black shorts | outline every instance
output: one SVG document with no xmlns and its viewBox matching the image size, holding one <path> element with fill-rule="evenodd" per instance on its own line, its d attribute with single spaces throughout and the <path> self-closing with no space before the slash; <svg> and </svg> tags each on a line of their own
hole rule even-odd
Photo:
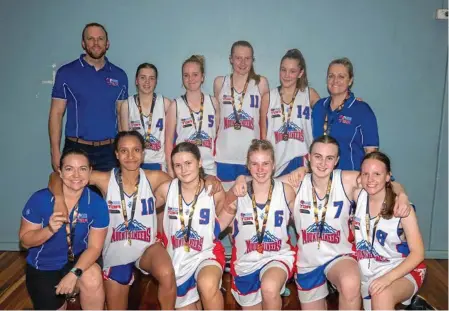
<svg viewBox="0 0 449 311">
<path fill-rule="evenodd" d="M 79 258 L 77 255 L 74 262 L 68 262 L 61 270 L 38 270 L 28 264 L 26 268 L 26 286 L 32 301 L 34 309 L 39 310 L 56 310 L 60 308 L 64 305 L 66 297 L 65 295 L 56 295 L 56 287 L 64 276 L 71 270 Z M 101 257 L 95 262 L 102 267 L 102 258 Z"/>
</svg>

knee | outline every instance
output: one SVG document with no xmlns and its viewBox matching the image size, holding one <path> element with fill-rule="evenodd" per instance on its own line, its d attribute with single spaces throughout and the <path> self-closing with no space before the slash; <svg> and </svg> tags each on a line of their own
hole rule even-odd
<svg viewBox="0 0 449 311">
<path fill-rule="evenodd" d="M 85 294 L 89 294 L 96 293 L 99 289 L 103 289 L 103 282 L 100 268 L 96 263 L 89 268 L 85 271 L 84 271 L 82 276 L 79 281 L 80 288 Z"/>
<path fill-rule="evenodd" d="M 219 289 L 219 280 L 217 280 L 213 277 L 209 275 L 200 275 L 198 278 L 197 283 L 198 289 L 200 293 L 203 297 L 214 297 L 217 292 Z"/>
<path fill-rule="evenodd" d="M 273 280 L 266 278 L 268 279 L 263 279 L 261 283 L 261 290 L 262 296 L 264 300 L 268 299 L 272 299 L 277 297 L 280 296 L 281 285 L 276 282 Z"/>
<path fill-rule="evenodd" d="M 167 264 L 159 267 L 157 273 L 152 274 L 154 275 L 154 276 L 162 287 L 172 287 L 172 286 L 176 287 L 176 282 L 174 270 L 171 264 Z"/>
<path fill-rule="evenodd" d="M 378 310 L 381 309 L 394 309 L 395 304 L 393 300 L 393 295 L 390 290 L 387 288 L 381 292 L 375 295 L 372 295 L 371 298 L 372 309 Z"/>
<path fill-rule="evenodd" d="M 353 275 L 347 275 L 349 276 L 345 276 L 340 280 L 340 284 L 337 287 L 338 290 L 340 295 L 342 295 L 345 300 L 353 300 L 360 299 L 360 279 L 357 277 Z"/>
</svg>

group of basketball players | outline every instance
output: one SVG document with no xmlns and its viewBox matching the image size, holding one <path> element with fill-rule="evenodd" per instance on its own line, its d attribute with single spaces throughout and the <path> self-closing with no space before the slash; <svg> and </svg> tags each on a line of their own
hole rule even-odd
<svg viewBox="0 0 449 311">
<path fill-rule="evenodd" d="M 119 166 L 108 172 L 92 171 L 87 156 L 80 150 L 66 150 L 61 157 L 59 173 L 52 173 L 50 188 L 35 193 L 24 208 L 20 236 L 22 244 L 30 249 L 27 259 L 27 284 L 35 308 L 65 308 L 64 295 L 80 291 L 81 307 L 90 309 L 103 308 L 105 299 L 108 309 L 126 309 L 134 267 L 155 277 L 159 283 L 158 298 L 162 309 L 224 309 L 224 301 L 220 290 L 226 252 L 217 236 L 231 226 L 232 253 L 231 266 L 233 296 L 243 309 L 282 309 L 281 296 L 289 279 L 294 276 L 302 309 L 325 309 L 329 282 L 339 291 L 339 309 L 360 309 L 362 298 L 365 309 L 393 309 L 397 302 L 407 303 L 421 285 L 425 274 L 424 249 L 415 214 L 401 186 L 391 181 L 391 170 L 389 158 L 379 151 L 369 150 L 363 158 L 350 160 L 360 171 L 335 169 L 342 159 L 339 142 L 330 135 L 332 122 L 327 114 L 322 127 L 324 135 L 312 135 L 312 105 L 320 99 L 318 93 L 308 86 L 304 59 L 299 50 L 289 50 L 281 60 L 280 71 L 281 86 L 270 91 L 267 80 L 253 71 L 253 47 L 246 41 L 237 41 L 232 45 L 230 59 L 233 71 L 231 75 L 214 79 L 214 96 L 204 94 L 201 89 L 205 76 L 204 57 L 193 55 L 182 64 L 182 78 L 186 93 L 172 101 L 155 93 L 158 71 L 153 64 L 144 63 L 137 68 L 135 83 L 138 91 L 121 106 L 119 116 L 120 131 L 115 139 L 115 152 Z M 328 77 L 335 78 L 344 105 L 349 97 L 348 81 L 353 78 L 344 63 L 348 60 L 335 60 L 329 67 Z M 292 222 L 297 234 L 297 245 L 293 248 L 287 229 Z M 87 184 L 96 185 L 104 200 L 87 188 Z M 335 122 L 351 122 L 343 118 Z"/>
</svg>

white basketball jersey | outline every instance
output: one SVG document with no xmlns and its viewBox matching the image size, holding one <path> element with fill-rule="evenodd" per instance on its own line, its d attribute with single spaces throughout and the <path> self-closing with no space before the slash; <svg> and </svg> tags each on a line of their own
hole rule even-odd
<svg viewBox="0 0 449 311">
<path fill-rule="evenodd" d="M 287 228 L 290 217 L 290 212 L 285 197 L 283 183 L 275 180 L 272 195 L 272 199 L 268 215 L 265 232 L 263 238 L 263 253 L 257 252 L 258 238 L 254 218 L 254 214 L 251 197 L 247 194 L 243 197 L 239 197 L 237 203 L 237 212 L 234 224 L 232 260 L 231 265 L 233 272 L 240 276 L 250 274 L 261 268 L 270 261 L 275 260 L 283 262 L 291 271 L 294 261 L 294 252 L 290 243 Z M 257 206 L 257 215 L 259 222 L 259 230 L 261 230 L 265 214 L 264 209 Z"/>
<path fill-rule="evenodd" d="M 283 103 L 278 88 L 275 88 L 270 91 L 270 97 L 269 108 L 267 114 L 268 125 L 267 130 L 267 139 L 271 142 L 275 150 L 276 168 L 275 177 L 282 172 L 293 158 L 306 155 L 313 140 L 311 124 L 311 111 L 309 96 L 309 90 L 307 87 L 304 92 L 298 91 L 294 102 L 292 106 L 292 110 L 289 123 L 287 124 L 288 113 L 290 108 L 288 104 Z M 287 141 L 283 140 L 284 132 L 289 136 Z M 283 121 L 282 113 L 284 113 L 285 123 Z M 284 110 L 282 110 L 281 105 L 283 106 Z"/>
<path fill-rule="evenodd" d="M 365 282 L 371 279 L 379 277 L 385 274 L 397 266 L 404 261 L 409 252 L 408 244 L 399 238 L 403 231 L 399 227 L 400 223 L 400 218 L 394 217 L 388 220 L 381 217 L 377 225 L 374 240 L 374 244 L 372 244 L 373 238 L 375 217 L 370 218 L 370 232 L 368 237 L 366 230 L 366 219 L 365 219 L 368 196 L 366 191 L 362 190 L 358 198 L 356 210 L 353 222 L 355 234 L 356 252 L 359 266 L 361 270 L 361 281 Z"/>
<path fill-rule="evenodd" d="M 104 268 L 130 263 L 136 261 L 142 254 L 147 247 L 154 244 L 155 240 L 157 227 L 155 209 L 155 198 L 150 184 L 147 179 L 144 171 L 140 168 L 140 177 L 134 217 L 132 219 L 132 209 L 133 197 L 128 197 L 125 192 L 124 196 L 127 209 L 128 225 L 129 235 L 131 239 L 131 245 L 128 244 L 128 233 L 125 226 L 121 203 L 120 191 L 116 176 L 117 169 L 113 169 L 111 173 L 108 189 L 106 196 L 109 212 L 110 220 L 108 231 L 103 250 L 103 254 Z"/>
<path fill-rule="evenodd" d="M 250 145 L 252 139 L 258 139 L 260 136 L 260 126 L 259 128 L 261 98 L 259 89 L 254 80 L 250 80 L 243 101 L 242 110 L 239 114 L 239 118 L 241 125 L 241 130 L 234 129 L 235 119 L 235 115 L 232 106 L 232 102 L 230 80 L 230 76 L 225 76 L 222 88 L 220 92 L 218 100 L 220 105 L 220 123 L 217 136 L 216 149 L 216 161 L 222 163 L 245 165 L 246 161 L 246 156 L 247 150 Z M 234 91 L 234 101 L 236 109 L 240 107 L 240 99 L 242 94 Z"/>
<path fill-rule="evenodd" d="M 145 147 L 144 163 L 152 163 L 165 164 L 165 153 L 164 149 L 165 137 L 165 110 L 164 99 L 162 95 L 156 93 L 156 100 L 153 112 L 150 137 L 150 144 Z M 130 96 L 128 100 L 129 120 L 128 125 L 130 130 L 136 130 L 145 137 L 146 136 L 149 124 L 149 116 L 143 116 L 144 126 L 142 126 L 142 123 L 139 109 L 134 96 Z"/>
<path fill-rule="evenodd" d="M 206 174 L 216 176 L 216 167 L 214 157 L 214 144 L 216 135 L 215 114 L 215 110 L 210 95 L 204 95 L 203 113 L 203 117 L 201 129 L 201 133 L 198 135 L 197 131 L 200 124 L 200 112 L 193 112 L 195 120 L 193 122 L 188 105 L 182 97 L 175 99 L 177 112 L 176 129 L 177 136 L 176 143 L 177 144 L 184 141 L 194 143 L 198 136 L 201 140 L 201 145 L 199 147 L 204 170 Z"/>
<path fill-rule="evenodd" d="M 320 248 L 318 250 L 318 238 L 320 233 L 320 229 L 324 202 L 326 200 L 317 198 L 317 204 L 319 209 L 318 216 L 318 224 L 315 222 L 311 174 L 307 174 L 304 178 L 296 196 L 294 214 L 295 227 L 298 234 L 297 247 L 298 245 L 297 267 L 301 269 L 301 273 L 304 273 L 326 263 L 339 255 L 348 254 L 353 254 L 352 245 L 349 241 L 350 232 L 349 223 L 351 208 L 351 202 L 345 193 L 342 181 L 342 170 L 334 170 L 332 182 L 325 220 L 321 234 Z"/>
<path fill-rule="evenodd" d="M 178 285 L 182 284 L 190 278 L 195 272 L 200 263 L 206 259 L 214 259 L 217 249 L 223 249 L 217 236 L 220 232 L 220 228 L 216 219 L 214 197 L 209 195 L 207 189 L 203 188 L 200 193 L 196 204 L 192 220 L 188 244 L 190 248 L 189 252 L 184 251 L 184 233 L 181 228 L 181 221 L 179 215 L 179 204 L 178 197 L 179 193 L 178 186 L 178 179 L 174 179 L 170 185 L 167 197 L 163 223 L 164 229 L 164 233 L 167 239 L 167 251 L 171 257 Z M 187 204 L 183 199 L 183 211 L 185 228 L 187 231 L 188 222 L 193 202 Z"/>
</svg>

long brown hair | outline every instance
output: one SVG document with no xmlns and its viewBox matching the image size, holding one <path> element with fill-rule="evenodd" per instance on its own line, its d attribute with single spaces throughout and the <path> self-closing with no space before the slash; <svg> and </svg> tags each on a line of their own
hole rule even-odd
<svg viewBox="0 0 449 311">
<path fill-rule="evenodd" d="M 256 74 L 254 68 L 254 50 L 252 46 L 248 41 L 240 40 L 235 42 L 234 42 L 231 48 L 231 57 L 232 57 L 235 47 L 239 46 L 246 47 L 251 49 L 251 53 L 253 58 L 253 62 L 252 64 L 248 75 L 249 79 L 253 79 L 255 81 L 256 85 L 258 85 L 260 81 L 260 75 Z"/>
<path fill-rule="evenodd" d="M 385 186 L 386 194 L 385 202 L 387 203 L 382 208 L 380 214 L 382 218 L 387 219 L 392 218 L 393 214 L 394 204 L 395 206 L 396 195 L 393 191 L 391 181 L 388 181 Z M 372 159 L 377 160 L 383 163 L 387 172 L 387 174 L 391 174 L 391 162 L 389 158 L 385 153 L 379 151 L 375 151 L 365 155 L 362 162 L 362 166 L 365 160 Z"/>
</svg>

